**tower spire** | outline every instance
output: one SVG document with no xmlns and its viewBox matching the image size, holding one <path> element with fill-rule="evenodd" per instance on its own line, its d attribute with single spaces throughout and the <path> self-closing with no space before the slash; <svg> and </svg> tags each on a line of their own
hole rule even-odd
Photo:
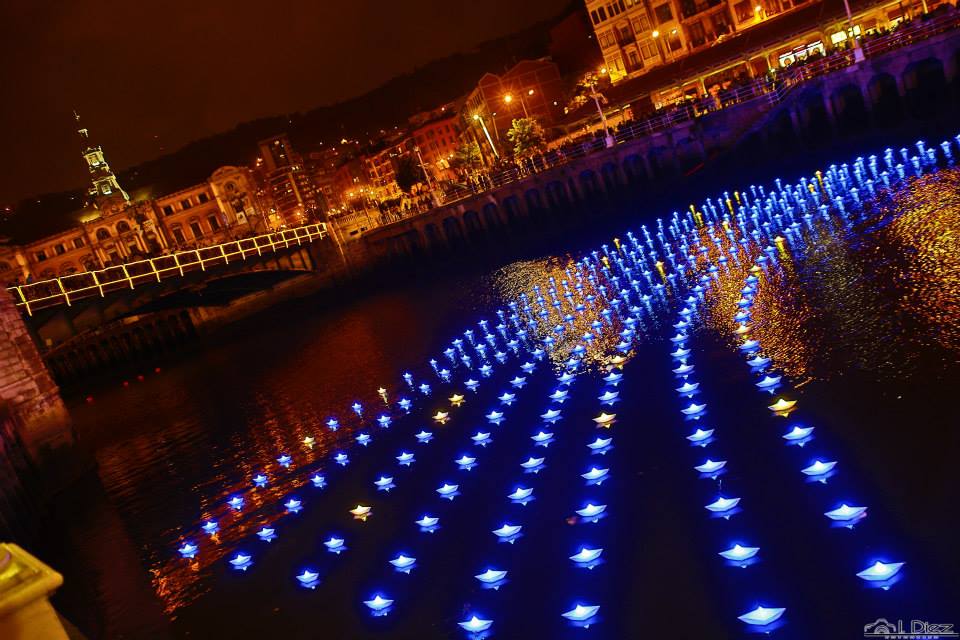
<svg viewBox="0 0 960 640">
<path fill-rule="evenodd" d="M 78 127 L 77 132 L 81 140 L 81 150 L 83 157 L 87 164 L 90 175 L 91 183 L 87 193 L 95 203 L 103 199 L 122 198 L 125 202 L 129 201 L 129 196 L 120 186 L 116 177 L 108 165 L 101 147 L 92 143 L 88 130 L 80 124 L 80 116 L 74 109 L 73 114 Z"/>
</svg>

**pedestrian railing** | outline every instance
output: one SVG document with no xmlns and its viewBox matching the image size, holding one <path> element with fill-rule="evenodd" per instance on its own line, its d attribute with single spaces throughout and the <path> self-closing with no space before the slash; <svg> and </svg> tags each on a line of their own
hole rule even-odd
<svg viewBox="0 0 960 640">
<path fill-rule="evenodd" d="M 326 223 L 316 223 L 195 249 L 152 257 L 92 271 L 81 272 L 50 279 L 9 287 L 18 305 L 24 307 L 30 316 L 37 310 L 63 304 L 70 306 L 77 300 L 90 297 L 104 297 L 107 293 L 124 289 L 133 289 L 138 285 L 159 282 L 171 278 L 182 277 L 189 272 L 204 271 L 208 268 L 254 257 L 321 239 L 327 235 Z"/>
</svg>

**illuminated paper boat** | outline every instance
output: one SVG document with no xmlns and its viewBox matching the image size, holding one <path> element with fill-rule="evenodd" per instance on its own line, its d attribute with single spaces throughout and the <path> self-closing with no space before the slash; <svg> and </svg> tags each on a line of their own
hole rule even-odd
<svg viewBox="0 0 960 640">
<path fill-rule="evenodd" d="M 582 547 L 578 553 L 569 557 L 569 559 L 578 564 L 589 564 L 594 562 L 599 559 L 599 558 L 603 552 L 603 548 L 590 549 L 592 548 Z"/>
<path fill-rule="evenodd" d="M 693 443 L 699 443 L 704 441 L 708 439 L 713 435 L 714 431 L 713 429 L 709 429 L 705 430 L 699 428 L 691 434 L 686 437 L 686 438 Z"/>
<path fill-rule="evenodd" d="M 276 533 L 274 528 L 268 527 L 262 527 L 257 533 L 259 538 L 264 541 L 269 542 L 276 538 Z"/>
<path fill-rule="evenodd" d="M 681 386 L 675 389 L 678 393 L 686 395 L 691 395 L 698 390 L 699 383 L 691 383 L 688 381 Z"/>
<path fill-rule="evenodd" d="M 378 490 L 388 491 L 395 486 L 394 484 L 393 477 L 387 476 L 381 476 L 381 477 L 374 482 L 374 483 Z"/>
<path fill-rule="evenodd" d="M 738 313 L 734 315 L 734 321 L 741 323 L 749 320 L 751 315 L 749 311 L 743 310 L 738 312 Z"/>
<path fill-rule="evenodd" d="M 679 314 L 685 317 L 689 317 L 693 312 L 690 308 L 686 307 L 685 307 L 680 310 Z"/>
<path fill-rule="evenodd" d="M 356 520 L 365 521 L 372 513 L 372 508 L 368 506 L 358 504 L 355 508 L 349 511 L 353 516 Z"/>
<path fill-rule="evenodd" d="M 592 442 L 587 444 L 588 448 L 589 448 L 593 451 L 603 450 L 610 446 L 612 442 L 612 438 L 602 438 L 598 437 Z"/>
<path fill-rule="evenodd" d="M 336 419 L 332 418 L 330 418 L 326 423 L 328 427 L 331 431 L 336 431 L 339 427 L 339 423 Z"/>
<path fill-rule="evenodd" d="M 627 360 L 626 358 L 620 355 L 616 355 L 608 359 L 609 364 L 616 366 L 619 366 L 625 363 Z"/>
<path fill-rule="evenodd" d="M 459 486 L 445 483 L 435 491 L 442 497 L 447 498 L 452 500 L 455 496 L 458 490 Z"/>
<path fill-rule="evenodd" d="M 505 523 L 499 528 L 491 532 L 499 538 L 507 540 L 512 543 L 513 541 L 522 529 L 522 525 L 511 525 Z"/>
<path fill-rule="evenodd" d="M 433 420 L 441 424 L 443 424 L 448 420 L 449 416 L 448 412 L 439 411 L 433 416 Z"/>
<path fill-rule="evenodd" d="M 493 620 L 487 619 L 481 619 L 476 616 L 472 616 L 470 619 L 463 622 L 459 622 L 458 625 L 465 630 L 471 633 L 481 633 L 488 630 L 493 625 Z"/>
<path fill-rule="evenodd" d="M 287 510 L 292 513 L 298 513 L 302 508 L 302 503 L 299 499 L 295 498 L 291 498 L 283 504 Z"/>
<path fill-rule="evenodd" d="M 416 563 L 416 558 L 407 556 L 400 554 L 395 558 L 388 561 L 398 571 L 409 574 Z"/>
<path fill-rule="evenodd" d="M 565 372 L 556 378 L 560 384 L 568 384 L 574 380 L 576 376 L 569 372 Z"/>
<path fill-rule="evenodd" d="M 585 605 L 577 604 L 574 608 L 562 614 L 563 617 L 573 622 L 580 623 L 586 623 L 596 616 L 599 610 L 599 605 Z M 585 628 L 589 627 L 589 624 L 583 624 Z"/>
<path fill-rule="evenodd" d="M 895 576 L 906 563 L 902 562 L 886 563 L 878 561 L 855 575 L 868 582 L 880 582 L 889 580 Z"/>
<path fill-rule="evenodd" d="M 810 465 L 800 471 L 807 476 L 815 477 L 822 476 L 829 473 L 833 470 L 837 463 L 836 461 L 824 461 L 817 459 Z"/>
<path fill-rule="evenodd" d="M 227 501 L 228 505 L 235 510 L 238 510 L 242 508 L 244 504 L 244 499 L 238 496 L 234 496 Z"/>
<path fill-rule="evenodd" d="M 532 496 L 533 492 L 533 488 L 529 488 L 517 487 L 512 493 L 507 496 L 510 499 L 514 501 L 526 501 Z"/>
<path fill-rule="evenodd" d="M 407 398 L 401 398 L 398 402 L 398 406 L 405 411 L 409 411 L 413 403 Z"/>
<path fill-rule="evenodd" d="M 416 439 L 421 443 L 427 443 L 432 439 L 433 435 L 431 432 L 426 432 L 425 430 L 421 430 L 420 432 L 415 435 Z"/>
<path fill-rule="evenodd" d="M 326 547 L 328 551 L 339 555 L 342 551 L 347 550 L 344 543 L 345 541 L 341 538 L 332 537 L 323 543 Z"/>
<path fill-rule="evenodd" d="M 431 389 L 430 385 L 426 383 L 421 383 L 418 388 L 422 395 L 428 395 L 431 393 Z"/>
<path fill-rule="evenodd" d="M 866 515 L 867 507 L 856 506 L 852 506 L 842 503 L 840 507 L 824 513 L 831 520 L 839 522 L 848 522 L 860 519 Z"/>
<path fill-rule="evenodd" d="M 349 458 L 347 454 L 342 452 L 335 455 L 334 459 L 336 463 L 342 466 L 346 466 L 349 462 Z"/>
<path fill-rule="evenodd" d="M 453 406 L 458 407 L 464 402 L 464 396 L 460 394 L 455 393 L 448 399 Z"/>
<path fill-rule="evenodd" d="M 758 388 L 765 389 L 777 386 L 780 382 L 782 378 L 781 376 L 770 376 L 768 375 L 755 384 Z"/>
<path fill-rule="evenodd" d="M 268 480 L 267 476 L 261 473 L 254 476 L 253 481 L 254 485 L 258 487 L 262 487 L 266 486 Z"/>
<path fill-rule="evenodd" d="M 310 449 L 312 449 L 316 441 L 314 437 L 310 436 L 306 436 L 302 441 L 303 444 Z"/>
<path fill-rule="evenodd" d="M 675 358 L 683 358 L 687 356 L 691 353 L 691 349 L 679 347 L 669 354 Z"/>
<path fill-rule="evenodd" d="M 616 417 L 616 414 L 607 414 L 606 412 L 602 412 L 600 415 L 592 420 L 599 426 L 603 427 L 607 427 L 611 425 L 614 421 Z"/>
<path fill-rule="evenodd" d="M 687 334 L 683 332 L 679 332 L 670 338 L 671 342 L 676 343 L 681 343 L 685 342 L 688 338 Z"/>
<path fill-rule="evenodd" d="M 492 367 L 488 364 L 484 364 L 479 367 L 479 371 L 484 377 L 488 377 L 492 371 Z"/>
<path fill-rule="evenodd" d="M 725 513 L 736 507 L 740 503 L 740 498 L 729 498 L 719 497 L 714 502 L 707 505 L 704 507 L 708 510 L 715 513 Z"/>
<path fill-rule="evenodd" d="M 593 466 L 588 472 L 581 474 L 581 477 L 590 482 L 594 482 L 599 485 L 608 476 L 609 472 L 608 468 L 599 469 Z"/>
<path fill-rule="evenodd" d="M 397 461 L 404 466 L 409 466 L 415 461 L 415 457 L 413 453 L 403 451 L 400 455 L 396 456 Z"/>
<path fill-rule="evenodd" d="M 246 554 L 238 553 L 235 557 L 228 561 L 235 569 L 244 571 L 252 565 L 252 557 Z"/>
<path fill-rule="evenodd" d="M 478 432 L 470 438 L 475 443 L 481 446 L 485 446 L 487 444 L 491 441 L 491 434 L 488 432 Z"/>
<path fill-rule="evenodd" d="M 371 436 L 365 433 L 361 433 L 355 437 L 356 442 L 363 446 L 367 446 L 371 440 Z"/>
<path fill-rule="evenodd" d="M 459 469 L 470 471 L 476 464 L 476 458 L 464 454 L 454 462 L 461 468 Z"/>
<path fill-rule="evenodd" d="M 813 427 L 802 427 L 796 424 L 792 429 L 782 436 L 786 440 L 789 442 L 798 442 L 800 443 L 810 437 L 815 428 Z"/>
<path fill-rule="evenodd" d="M 787 412 L 794 408 L 797 402 L 792 400 L 786 400 L 781 397 L 773 404 L 767 407 L 772 411 L 779 414 L 782 413 Z"/>
<path fill-rule="evenodd" d="M 485 416 L 488 421 L 495 424 L 499 424 L 503 419 L 504 413 L 494 410 L 492 410 Z"/>
<path fill-rule="evenodd" d="M 528 362 L 524 362 L 521 366 L 521 369 L 526 373 L 530 373 L 534 370 L 536 365 L 532 363 Z"/>
<path fill-rule="evenodd" d="M 747 625 L 759 626 L 766 626 L 776 621 L 782 616 L 786 609 L 782 608 L 759 606 L 751 611 L 737 617 Z"/>
<path fill-rule="evenodd" d="M 178 550 L 182 557 L 190 559 L 194 558 L 198 551 L 198 546 L 189 542 L 185 542 Z"/>
<path fill-rule="evenodd" d="M 465 381 L 464 384 L 467 389 L 471 391 L 475 391 L 479 385 L 478 381 L 471 378 Z"/>
<path fill-rule="evenodd" d="M 745 298 L 741 298 L 737 301 L 737 305 L 742 308 L 746 308 L 751 307 L 753 303 L 752 300 Z"/>
<path fill-rule="evenodd" d="M 363 601 L 366 606 L 376 613 L 383 613 L 394 604 L 394 600 L 386 598 L 377 593 L 372 599 Z"/>
<path fill-rule="evenodd" d="M 362 415 L 362 407 L 360 403 L 359 402 L 355 402 L 351 407 L 354 412 L 359 416 Z"/>
<path fill-rule="evenodd" d="M 392 420 L 388 415 L 382 414 L 377 419 L 377 421 L 382 428 L 388 428 Z"/>
<path fill-rule="evenodd" d="M 439 520 L 439 518 L 427 515 L 422 516 L 424 517 L 414 522 L 424 530 L 428 530 L 431 532 L 437 528 Z"/>
<path fill-rule="evenodd" d="M 296 576 L 301 585 L 307 588 L 314 589 L 319 582 L 319 573 L 305 568 L 302 573 Z"/>
<path fill-rule="evenodd" d="M 745 341 L 740 345 L 739 350 L 747 352 L 755 350 L 759 348 L 759 341 L 751 339 Z"/>
<path fill-rule="evenodd" d="M 541 457 L 539 458 L 535 458 L 531 456 L 525 462 L 521 463 L 521 467 L 527 470 L 537 469 L 543 465 L 545 458 Z"/>
<path fill-rule="evenodd" d="M 505 392 L 498 397 L 498 400 L 503 404 L 508 406 L 512 404 L 516 397 L 514 393 Z"/>
<path fill-rule="evenodd" d="M 616 387 L 622 379 L 624 375 L 616 372 L 612 372 L 604 377 L 603 381 Z"/>
<path fill-rule="evenodd" d="M 517 388 L 521 388 L 525 385 L 526 381 L 525 377 L 517 376 L 511 380 L 510 383 L 513 387 Z"/>
<path fill-rule="evenodd" d="M 292 457 L 288 455 L 284 454 L 277 458 L 277 462 L 284 467 L 289 467 L 292 461 Z"/>
<path fill-rule="evenodd" d="M 689 326 L 690 324 L 689 320 L 682 319 L 678 321 L 678 322 L 673 324 L 673 327 L 679 330 L 681 330 Z"/>
<path fill-rule="evenodd" d="M 534 442 L 540 445 L 546 446 L 553 438 L 554 434 L 549 432 L 545 432 L 542 430 L 530 437 Z"/>
<path fill-rule="evenodd" d="M 770 358 L 762 357 L 758 355 L 751 359 L 747 361 L 748 365 L 753 368 L 759 369 L 764 367 L 770 363 Z"/>
<path fill-rule="evenodd" d="M 701 414 L 705 409 L 707 405 L 705 404 L 700 404 L 692 403 L 687 407 L 680 410 L 684 415 L 691 416 L 697 416 Z"/>
<path fill-rule="evenodd" d="M 557 389 L 547 397 L 556 402 L 562 403 L 567 399 L 569 392 L 563 389 Z"/>
<path fill-rule="evenodd" d="M 682 364 L 678 367 L 671 370 L 673 373 L 681 376 L 685 376 L 694 370 L 694 366 L 689 364 Z"/>
<path fill-rule="evenodd" d="M 580 509 L 576 510 L 576 513 L 582 517 L 587 518 L 595 518 L 606 511 L 607 505 L 595 505 L 589 502 L 586 506 Z"/>
<path fill-rule="evenodd" d="M 705 462 L 700 465 L 695 466 L 694 469 L 699 472 L 705 474 L 712 474 L 726 467 L 727 461 L 723 460 L 719 461 L 714 461 L 708 458 Z"/>
<path fill-rule="evenodd" d="M 485 572 L 473 576 L 479 581 L 487 585 L 497 585 L 505 580 L 508 572 L 504 570 L 487 569 Z"/>
<path fill-rule="evenodd" d="M 545 422 L 549 423 L 553 423 L 560 419 L 561 415 L 561 410 L 555 409 L 548 409 L 545 413 L 540 416 Z"/>
<path fill-rule="evenodd" d="M 619 392 L 607 390 L 597 398 L 601 403 L 608 404 L 613 404 L 619 397 Z"/>
<path fill-rule="evenodd" d="M 208 520 L 201 527 L 206 534 L 213 535 L 219 530 L 219 526 L 216 521 Z"/>
<path fill-rule="evenodd" d="M 747 333 L 751 330 L 749 326 L 745 324 L 740 324 L 733 332 L 737 335 L 743 335 Z"/>
<path fill-rule="evenodd" d="M 759 550 L 759 547 L 745 547 L 735 543 L 733 546 L 723 551 L 719 552 L 719 555 L 728 560 L 734 562 L 743 562 L 756 556 Z"/>
</svg>

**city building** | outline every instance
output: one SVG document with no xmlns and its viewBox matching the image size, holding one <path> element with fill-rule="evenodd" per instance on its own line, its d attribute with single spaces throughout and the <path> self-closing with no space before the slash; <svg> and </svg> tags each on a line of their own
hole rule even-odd
<svg viewBox="0 0 960 640">
<path fill-rule="evenodd" d="M 413 128 L 408 135 L 413 144 L 413 150 L 422 166 L 432 180 L 437 181 L 453 178 L 453 174 L 450 168 L 450 163 L 460 143 L 461 127 L 461 119 L 452 103 L 434 111 L 418 115 L 410 119 Z"/>
<path fill-rule="evenodd" d="M 259 141 L 258 146 L 260 154 L 256 164 L 264 187 L 264 192 L 272 201 L 270 214 L 275 214 L 281 223 L 293 226 L 303 224 L 324 214 L 310 173 L 306 167 L 302 157 L 294 150 L 286 134 Z"/>
</svg>

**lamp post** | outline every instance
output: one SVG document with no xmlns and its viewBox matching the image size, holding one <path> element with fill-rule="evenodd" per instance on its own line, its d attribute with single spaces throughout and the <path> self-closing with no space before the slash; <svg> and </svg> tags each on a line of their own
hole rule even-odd
<svg viewBox="0 0 960 640">
<path fill-rule="evenodd" d="M 853 42 L 854 62 L 862 62 L 865 56 L 857 38 L 855 37 L 852 13 L 849 4 L 849 0 L 844 0 L 844 5 L 847 18 L 847 30 L 849 38 L 852 38 Z"/>
<path fill-rule="evenodd" d="M 660 57 L 663 64 L 667 63 L 666 62 L 666 57 L 659 39 L 660 33 L 658 30 L 653 30 L 651 35 L 655 42 L 657 47 L 658 53 Z"/>
<path fill-rule="evenodd" d="M 498 151 L 493 141 L 482 117 L 478 114 L 473 114 L 473 120 L 478 121 L 484 133 L 494 155 L 497 160 L 501 159 L 500 158 Z"/>
<path fill-rule="evenodd" d="M 529 118 L 529 116 L 527 108 L 523 98 L 523 93 L 521 92 L 518 96 L 525 118 Z M 503 98 L 505 103 L 509 105 L 513 102 L 513 95 L 510 93 L 506 93 Z M 534 93 L 534 89 L 530 89 L 526 92 L 528 96 L 532 96 Z"/>
<path fill-rule="evenodd" d="M 607 147 L 612 147 L 615 145 L 615 141 L 609 130 L 607 120 L 600 103 L 600 98 L 603 97 L 596 89 L 598 78 L 595 76 L 590 79 L 588 83 L 590 90 L 590 96 L 594 101 L 597 109 L 600 116 L 605 135 L 605 143 Z M 605 69 L 601 69 L 601 74 L 605 72 Z"/>
</svg>

